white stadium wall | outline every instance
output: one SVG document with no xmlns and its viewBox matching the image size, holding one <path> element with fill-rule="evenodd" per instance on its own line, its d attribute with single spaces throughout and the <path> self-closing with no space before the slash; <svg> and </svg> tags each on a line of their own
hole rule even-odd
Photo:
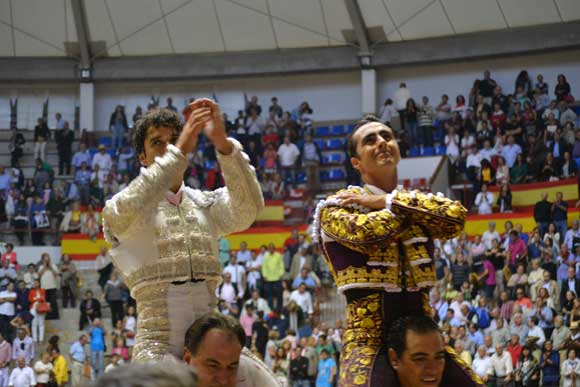
<svg viewBox="0 0 580 387">
<path fill-rule="evenodd" d="M 314 110 L 314 118 L 319 121 L 353 119 L 360 117 L 360 71 L 338 72 L 220 80 L 196 81 L 125 83 L 97 83 L 95 101 L 95 130 L 106 130 L 111 112 L 117 104 L 125 105 L 130 116 L 138 104 L 145 108 L 151 95 L 159 96 L 163 106 L 167 96 L 172 96 L 177 107 L 182 107 L 189 97 L 216 96 L 224 111 L 232 116 L 243 106 L 245 93 L 249 96 L 257 95 L 264 109 L 269 105 L 271 96 L 277 96 L 282 106 L 290 111 L 304 101 L 308 101 Z M 527 69 L 533 77 L 542 72 L 552 94 L 557 74 L 563 73 L 567 76 L 575 96 L 580 99 L 580 49 L 559 52 L 452 63 L 382 68 L 378 70 L 378 103 L 388 97 L 392 97 L 400 81 L 405 81 L 410 89 L 413 97 L 420 101 L 421 96 L 427 95 L 435 105 L 444 92 L 453 100 L 459 94 L 467 96 L 475 78 L 480 78 L 484 69 L 491 69 L 493 78 L 501 84 L 506 92 L 512 92 L 515 78 L 521 69 Z M 62 112 L 65 119 L 73 122 L 79 91 L 78 85 L 65 84 L 29 85 L 5 84 L 0 86 L 0 129 L 9 128 L 9 99 L 19 97 L 19 128 L 33 128 L 37 117 L 41 116 L 43 100 L 49 95 L 49 127 L 54 127 L 54 112 Z"/>
</svg>

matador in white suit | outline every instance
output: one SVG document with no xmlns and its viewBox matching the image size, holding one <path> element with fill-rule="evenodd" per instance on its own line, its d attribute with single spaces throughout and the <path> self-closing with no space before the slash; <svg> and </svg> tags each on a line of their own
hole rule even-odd
<svg viewBox="0 0 580 387">
<path fill-rule="evenodd" d="M 262 194 L 254 169 L 239 143 L 227 137 L 217 104 L 207 99 L 194 101 L 188 108 L 184 126 L 175 112 L 165 109 L 148 112 L 136 125 L 135 142 L 136 152 L 142 165 L 141 173 L 124 189 L 107 202 L 103 212 L 105 239 L 112 244 L 111 255 L 115 265 L 122 274 L 137 304 L 139 316 L 133 359 L 137 361 L 160 360 L 170 354 L 182 358 L 185 332 L 198 317 L 214 308 L 216 304 L 214 293 L 221 280 L 222 271 L 218 257 L 218 237 L 249 228 L 264 205 Z M 213 144 L 223 173 L 226 187 L 207 192 L 192 189 L 183 185 L 183 176 L 187 166 L 187 154 L 195 149 L 201 130 Z M 240 361 L 239 385 L 248 386 L 276 386 L 275 379 L 262 363 L 254 359 L 247 351 L 243 351 Z"/>
</svg>

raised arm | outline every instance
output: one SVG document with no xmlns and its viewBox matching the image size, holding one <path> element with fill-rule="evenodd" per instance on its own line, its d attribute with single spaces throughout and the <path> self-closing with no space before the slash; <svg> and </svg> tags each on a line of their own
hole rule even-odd
<svg viewBox="0 0 580 387">
<path fill-rule="evenodd" d="M 161 157 L 157 157 L 154 162 L 145 169 L 130 183 L 128 187 L 109 200 L 103 210 L 104 228 L 105 237 L 109 243 L 115 244 L 125 235 L 129 235 L 135 232 L 144 224 L 141 220 L 150 215 L 167 192 L 175 182 L 177 176 L 182 176 L 187 166 L 187 160 L 186 155 L 194 149 L 197 143 L 197 138 L 201 130 L 207 123 L 211 114 L 211 110 L 194 104 L 193 112 L 188 118 L 178 139 L 175 146 L 167 145 L 166 153 Z"/>
<path fill-rule="evenodd" d="M 220 236 L 244 230 L 251 226 L 259 213 L 264 207 L 264 201 L 261 189 L 257 179 L 254 167 L 250 165 L 249 158 L 243 151 L 242 145 L 234 139 L 228 138 L 228 142 L 232 147 L 231 153 L 227 155 L 223 154 L 216 150 L 218 160 L 222 169 L 226 187 L 204 194 L 213 199 L 209 211 L 216 227 L 216 232 Z"/>
<path fill-rule="evenodd" d="M 246 229 L 255 221 L 257 214 L 265 207 L 260 185 L 257 180 L 254 167 L 250 165 L 249 158 L 246 154 L 242 152 L 243 148 L 240 143 L 233 139 L 227 137 L 219 106 L 209 99 L 201 99 L 199 103 L 203 106 L 211 109 L 211 121 L 204 129 L 204 133 L 215 146 L 218 160 L 222 169 L 226 187 L 204 195 L 212 201 L 209 210 L 217 232 L 219 236 Z"/>
</svg>

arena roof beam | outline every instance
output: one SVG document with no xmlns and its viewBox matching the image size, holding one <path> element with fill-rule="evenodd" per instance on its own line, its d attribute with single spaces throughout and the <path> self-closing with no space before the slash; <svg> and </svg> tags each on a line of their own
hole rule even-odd
<svg viewBox="0 0 580 387">
<path fill-rule="evenodd" d="M 121 80 L 137 81 L 152 80 L 176 80 L 225 78 L 326 71 L 360 70 L 356 47 L 335 47 L 287 49 L 251 52 L 204 54 L 106 58 L 96 59 L 94 63 L 94 79 L 98 82 Z M 580 21 L 569 22 L 443 37 L 392 43 L 376 46 L 373 50 L 373 67 L 396 66 L 466 60 L 511 55 L 518 55 L 575 48 L 580 48 Z M 78 82 L 77 62 L 71 59 L 19 58 L 0 58 L 0 82 L 30 82 L 63 81 Z"/>
<path fill-rule="evenodd" d="M 70 0 L 77 32 L 80 52 L 80 67 L 86 69 L 91 67 L 90 37 L 84 0 Z"/>
<path fill-rule="evenodd" d="M 370 47 L 370 40 L 367 33 L 367 29 L 357 0 L 344 0 L 358 43 L 360 49 L 359 54 L 362 57 L 368 57 L 372 55 Z"/>
</svg>

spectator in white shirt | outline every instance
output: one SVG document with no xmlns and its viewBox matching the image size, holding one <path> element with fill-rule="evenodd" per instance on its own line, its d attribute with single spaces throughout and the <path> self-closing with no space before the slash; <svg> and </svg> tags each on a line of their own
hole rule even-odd
<svg viewBox="0 0 580 387">
<path fill-rule="evenodd" d="M 483 146 L 483 147 L 479 152 L 480 155 L 482 160 L 486 159 L 491 162 L 493 157 L 497 155 L 497 150 L 491 147 L 491 141 L 489 140 L 485 140 Z"/>
<path fill-rule="evenodd" d="M 558 109 L 557 102 L 556 100 L 552 100 L 549 105 L 549 107 L 545 109 L 542 115 L 542 120 L 547 121 L 550 115 L 553 115 L 555 119 L 559 120 L 560 116 L 560 110 Z"/>
<path fill-rule="evenodd" d="M 493 194 L 487 191 L 487 185 L 483 184 L 481 187 L 481 192 L 478 193 L 475 200 L 475 204 L 478 208 L 478 214 L 492 214 L 492 207 L 494 200 Z"/>
<path fill-rule="evenodd" d="M 110 155 L 106 151 L 105 146 L 101 144 L 98 148 L 100 153 L 96 153 L 93 157 L 91 168 L 95 171 L 97 164 L 99 167 L 99 174 L 107 175 L 112 167 L 112 160 Z M 100 176 L 98 180 L 101 180 Z"/>
<path fill-rule="evenodd" d="M 24 328 L 19 328 L 17 332 L 17 336 L 14 340 L 12 348 L 13 353 L 12 356 L 13 360 L 16 360 L 20 358 L 24 359 L 26 365 L 30 365 L 35 356 L 35 347 L 32 337 L 28 336 Z"/>
<path fill-rule="evenodd" d="M 72 160 L 72 164 L 76 169 L 80 168 L 83 162 L 86 162 L 86 165 L 91 165 L 91 157 L 90 152 L 87 148 L 85 143 L 80 143 L 80 149 L 73 156 Z"/>
<path fill-rule="evenodd" d="M 223 271 L 224 274 L 229 273 L 231 278 L 231 282 L 235 284 L 238 288 L 240 293 L 242 298 L 246 287 L 246 272 L 243 266 L 237 263 L 237 256 L 232 252 L 230 257 L 230 261 Z"/>
<path fill-rule="evenodd" d="M 503 386 L 508 385 L 513 379 L 513 365 L 510 353 L 508 351 L 504 351 L 504 347 L 503 344 L 496 344 L 496 352 L 491 358 L 490 376 L 495 377 L 496 382 L 498 386 Z"/>
<path fill-rule="evenodd" d="M 262 289 L 262 277 L 261 272 L 263 261 L 263 255 L 258 255 L 255 251 L 251 251 L 251 259 L 246 265 L 246 278 L 248 291 L 252 292 L 256 290 Z"/>
<path fill-rule="evenodd" d="M 573 228 L 568 229 L 565 235 L 564 242 L 567 246 L 570 251 L 574 250 L 573 249 L 573 242 L 574 238 L 580 238 L 580 222 L 576 219 L 577 220 L 573 220 L 572 227 Z M 578 202 L 576 206 L 578 207 Z"/>
<path fill-rule="evenodd" d="M 545 335 L 545 334 L 542 328 L 541 329 L 538 325 L 539 320 L 537 316 L 531 316 L 528 321 L 528 325 L 529 329 L 528 334 L 528 339 L 532 337 L 537 337 L 536 345 L 541 348 L 546 340 Z"/>
<path fill-rule="evenodd" d="M 455 134 L 455 128 L 445 121 L 444 127 L 447 129 L 448 133 L 445 137 L 444 140 L 446 148 L 446 154 L 452 164 L 456 162 L 460 155 L 459 147 L 460 143 L 459 135 Z"/>
<path fill-rule="evenodd" d="M 394 95 L 394 106 L 396 110 L 397 110 L 399 114 L 401 130 L 405 129 L 404 121 L 405 123 L 405 114 L 407 105 L 407 101 L 411 98 L 411 92 L 407 87 L 405 82 L 401 82 L 399 88 Z"/>
<path fill-rule="evenodd" d="M 111 357 L 111 361 L 107 366 L 104 371 L 105 374 L 110 372 L 122 365 L 123 363 L 121 356 L 118 354 L 112 354 Z"/>
<path fill-rule="evenodd" d="M 472 144 L 466 160 L 466 174 L 468 178 L 472 183 L 476 183 L 479 177 L 481 168 L 481 163 L 482 159 L 476 144 Z"/>
<path fill-rule="evenodd" d="M 481 239 L 484 244 L 486 249 L 488 249 L 488 250 L 492 248 L 492 242 L 495 238 L 498 242 L 502 242 L 499 234 L 495 229 L 496 225 L 494 221 L 490 221 L 488 224 L 488 230 L 486 230 L 483 234 Z"/>
<path fill-rule="evenodd" d="M 236 254 L 237 258 L 237 262 L 242 265 L 247 265 L 247 264 L 251 259 L 251 251 L 247 249 L 247 244 L 244 240 L 240 244 L 240 248 L 237 252 Z"/>
<path fill-rule="evenodd" d="M 26 365 L 24 357 L 19 357 L 17 363 L 18 367 L 14 368 L 10 376 L 8 384 L 9 387 L 33 387 L 37 384 L 35 377 L 33 369 Z"/>
<path fill-rule="evenodd" d="M 282 176 L 285 182 L 291 181 L 291 184 L 294 185 L 295 181 L 295 169 L 297 161 L 300 155 L 300 150 L 295 144 L 291 142 L 289 136 L 285 136 L 283 145 L 282 143 L 278 150 L 278 157 L 282 171 Z"/>
<path fill-rule="evenodd" d="M 12 332 L 12 328 L 10 323 L 13 318 L 15 314 L 15 302 L 17 298 L 17 294 L 14 290 L 14 283 L 10 282 L 7 286 L 6 290 L 0 292 L 0 331 L 4 337 L 13 337 L 11 333 Z"/>
<path fill-rule="evenodd" d="M 34 368 L 35 375 L 37 383 L 45 385 L 48 385 L 53 367 L 53 365 L 50 360 L 51 355 L 47 352 L 43 352 L 41 358 L 35 363 Z"/>
<path fill-rule="evenodd" d="M 260 297 L 260 293 L 257 289 L 252 291 L 250 299 L 246 301 L 245 305 L 251 304 L 254 306 L 254 310 L 264 312 L 264 315 L 269 315 L 271 311 L 271 310 L 267 302 L 264 298 Z M 241 314 L 242 316 L 246 314 L 246 311 L 244 307 Z"/>
<path fill-rule="evenodd" d="M 512 168 L 516 160 L 518 154 L 522 153 L 521 147 L 515 141 L 514 136 L 510 135 L 507 139 L 508 143 L 503 146 L 501 153 L 505 160 L 506 164 L 509 168 Z"/>
<path fill-rule="evenodd" d="M 491 357 L 487 354 L 485 345 L 480 345 L 477 350 L 477 354 L 476 354 L 472 364 L 472 368 L 475 373 L 481 378 L 484 383 L 486 383 L 489 377 L 489 372 L 491 368 Z"/>
<path fill-rule="evenodd" d="M 239 289 L 237 285 L 232 283 L 231 273 L 227 272 L 223 274 L 223 282 L 216 290 L 216 294 L 217 298 L 225 301 L 228 305 L 237 303 L 238 300 L 243 297 L 243 291 Z"/>
<path fill-rule="evenodd" d="M 393 100 L 389 98 L 385 100 L 384 104 L 379 114 L 380 118 L 380 120 L 388 126 L 392 126 L 391 125 L 392 120 L 398 112 L 397 111 L 393 104 Z"/>
<path fill-rule="evenodd" d="M 308 291 L 305 284 L 301 283 L 296 290 L 292 291 L 290 297 L 290 301 L 295 301 L 297 305 L 301 307 L 302 311 L 310 317 L 312 317 L 313 313 L 313 308 L 312 297 Z"/>
</svg>

